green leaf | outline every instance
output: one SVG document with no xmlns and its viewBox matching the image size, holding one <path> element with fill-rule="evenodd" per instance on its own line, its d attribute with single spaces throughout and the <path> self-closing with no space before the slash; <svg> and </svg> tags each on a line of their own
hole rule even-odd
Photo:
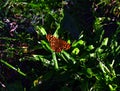
<svg viewBox="0 0 120 91">
<path fill-rule="evenodd" d="M 63 50 L 62 52 L 66 57 L 67 59 L 72 61 L 74 65 L 76 62 L 76 60 L 68 53 Z"/>
<path fill-rule="evenodd" d="M 88 75 L 86 76 L 89 78 L 91 78 L 93 75 L 92 69 L 91 68 L 87 68 L 86 70 Z"/>
<path fill-rule="evenodd" d="M 40 26 L 36 26 L 36 27 L 38 31 L 39 36 L 40 34 L 45 35 L 47 34 L 44 28 L 45 27 Z"/>
<path fill-rule="evenodd" d="M 36 61 L 41 61 L 42 62 L 44 66 L 49 67 L 47 66 L 51 65 L 51 62 L 46 58 L 44 57 L 46 56 L 40 55 L 32 55 L 35 62 Z M 47 57 L 48 57 L 48 56 L 47 55 Z"/>
<path fill-rule="evenodd" d="M 78 55 L 79 51 L 80 52 L 79 48 L 74 48 L 72 52 L 72 54 Z"/>
<path fill-rule="evenodd" d="M 85 45 L 85 41 L 81 40 L 78 40 L 80 41 L 74 42 L 72 43 L 72 47 L 75 47 L 79 45 Z"/>
<path fill-rule="evenodd" d="M 100 48 L 97 48 L 96 51 L 98 53 L 102 53 L 104 50 Z"/>
<path fill-rule="evenodd" d="M 104 38 L 104 40 L 103 40 L 101 45 L 103 46 L 107 46 L 108 42 L 108 38 Z"/>
<path fill-rule="evenodd" d="M 89 45 L 87 48 L 87 51 L 90 51 L 94 49 L 94 46 L 93 45 Z"/>
<path fill-rule="evenodd" d="M 41 44 L 43 48 L 50 50 L 52 52 L 53 51 L 50 46 L 49 43 L 48 44 L 45 40 L 41 40 Z"/>
<path fill-rule="evenodd" d="M 100 61 L 99 60 L 99 65 L 101 69 L 104 74 L 109 73 L 110 73 L 110 71 L 106 65 Z"/>
<path fill-rule="evenodd" d="M 26 74 L 22 72 L 19 68 L 15 68 L 14 66 L 5 61 L 1 59 L 0 62 L 4 64 L 8 67 L 14 70 L 20 74 L 24 76 L 26 76 Z"/>
<path fill-rule="evenodd" d="M 52 55 L 53 59 L 52 59 L 54 63 L 55 70 L 58 70 L 59 68 L 58 63 L 55 52 L 52 52 Z"/>
</svg>

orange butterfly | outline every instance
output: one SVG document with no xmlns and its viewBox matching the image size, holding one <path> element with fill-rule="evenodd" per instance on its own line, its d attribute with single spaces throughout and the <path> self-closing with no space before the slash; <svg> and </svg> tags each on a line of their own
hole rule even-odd
<svg viewBox="0 0 120 91">
<path fill-rule="evenodd" d="M 70 49 L 71 45 L 70 47 L 70 44 L 63 40 L 57 38 L 50 34 L 47 34 L 46 37 L 49 42 L 51 47 L 53 51 L 57 52 L 61 52 L 62 50 L 66 50 Z"/>
</svg>

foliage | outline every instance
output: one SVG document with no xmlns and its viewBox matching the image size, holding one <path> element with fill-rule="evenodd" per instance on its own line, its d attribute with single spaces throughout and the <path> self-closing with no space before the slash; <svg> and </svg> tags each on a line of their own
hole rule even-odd
<svg viewBox="0 0 120 91">
<path fill-rule="evenodd" d="M 47 0 L 29 0 L 31 1 L 23 0 L 7 0 L 5 1 L 1 1 L 0 14 L 0 58 L 0 79 L 1 91 L 17 91 L 53 91 L 119 91 L 120 87 L 119 81 L 120 77 L 119 65 L 120 53 L 120 22 L 119 18 L 120 14 L 120 2 L 116 0 L 80 0 L 82 1 L 76 0 L 61 1 Z M 50 45 L 45 36 L 50 33 L 57 37 L 61 38 L 65 40 L 71 44 L 71 48 L 67 51 L 55 52 L 51 49 Z M 79 6 L 83 4 L 85 6 Z"/>
</svg>

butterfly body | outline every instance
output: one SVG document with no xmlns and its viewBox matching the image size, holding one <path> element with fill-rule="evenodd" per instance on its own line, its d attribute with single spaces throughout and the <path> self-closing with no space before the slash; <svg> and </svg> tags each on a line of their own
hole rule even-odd
<svg viewBox="0 0 120 91">
<path fill-rule="evenodd" d="M 65 41 L 61 39 L 59 39 L 50 34 L 47 34 L 46 37 L 48 41 L 49 42 L 51 47 L 53 51 L 57 52 L 61 52 L 62 50 L 66 50 L 70 49 L 70 44 Z"/>
</svg>

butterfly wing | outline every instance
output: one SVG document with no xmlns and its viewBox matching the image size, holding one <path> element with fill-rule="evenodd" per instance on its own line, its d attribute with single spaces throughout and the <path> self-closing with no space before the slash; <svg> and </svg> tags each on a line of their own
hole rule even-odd
<svg viewBox="0 0 120 91">
<path fill-rule="evenodd" d="M 61 50 L 62 49 L 58 46 L 60 46 L 59 43 L 59 39 L 58 39 L 52 35 L 51 34 L 47 34 L 46 37 L 49 42 L 52 49 L 53 50 L 56 52 L 60 52 Z"/>
<path fill-rule="evenodd" d="M 61 45 L 61 49 L 67 50 L 70 49 L 71 45 L 70 47 L 70 44 L 63 40 L 59 39 L 59 45 Z"/>
<path fill-rule="evenodd" d="M 55 38 L 54 41 L 51 41 L 50 45 L 53 51 L 54 50 L 56 52 L 60 52 L 61 50 L 59 43 L 59 40 Z"/>
<path fill-rule="evenodd" d="M 62 50 L 66 50 L 70 49 L 71 45 L 70 47 L 70 44 L 63 40 L 59 39 L 57 39 L 56 42 L 55 48 L 55 52 L 61 52 Z"/>
<path fill-rule="evenodd" d="M 63 40 L 57 38 L 50 34 L 47 34 L 46 37 L 49 42 L 52 49 L 53 50 L 56 52 L 61 52 L 63 50 L 61 49 L 68 50 L 70 48 L 70 44 Z"/>
<path fill-rule="evenodd" d="M 53 41 L 53 37 L 55 40 L 55 37 L 53 35 L 49 34 L 47 34 L 46 37 L 49 42 Z"/>
</svg>

